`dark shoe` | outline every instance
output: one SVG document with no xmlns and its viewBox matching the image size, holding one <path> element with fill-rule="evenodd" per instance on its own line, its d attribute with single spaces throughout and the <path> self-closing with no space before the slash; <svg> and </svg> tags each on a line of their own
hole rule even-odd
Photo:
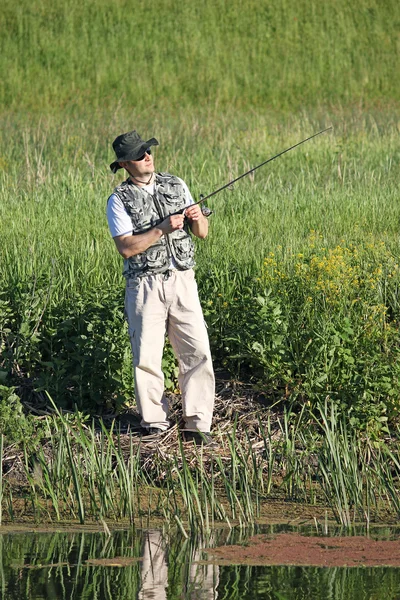
<svg viewBox="0 0 400 600">
<path fill-rule="evenodd" d="M 190 431 L 182 430 L 182 438 L 184 442 L 193 442 L 197 445 L 201 445 L 208 446 L 214 445 L 214 442 L 210 432 Z"/>
<path fill-rule="evenodd" d="M 147 428 L 142 428 L 140 434 L 143 439 L 143 441 L 152 441 L 159 437 L 164 431 L 166 431 L 156 427 L 151 427 Z"/>
<path fill-rule="evenodd" d="M 160 428 L 154 427 L 151 427 L 147 428 L 143 428 L 143 435 L 158 435 L 164 432 L 165 431 Z"/>
</svg>

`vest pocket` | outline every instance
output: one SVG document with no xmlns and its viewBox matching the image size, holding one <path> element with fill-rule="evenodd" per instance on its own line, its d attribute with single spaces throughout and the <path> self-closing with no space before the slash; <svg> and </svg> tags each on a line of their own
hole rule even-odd
<svg viewBox="0 0 400 600">
<path fill-rule="evenodd" d="M 194 253 L 194 246 L 192 241 L 189 236 L 185 236 L 185 237 L 181 239 L 173 238 L 171 239 L 173 250 L 174 256 L 177 261 L 181 261 L 187 263 L 186 267 L 190 267 L 193 261 Z"/>
<path fill-rule="evenodd" d="M 165 244 L 158 244 L 149 247 L 146 252 L 147 264 L 148 269 L 152 272 L 162 268 L 169 265 L 169 261 Z"/>
</svg>

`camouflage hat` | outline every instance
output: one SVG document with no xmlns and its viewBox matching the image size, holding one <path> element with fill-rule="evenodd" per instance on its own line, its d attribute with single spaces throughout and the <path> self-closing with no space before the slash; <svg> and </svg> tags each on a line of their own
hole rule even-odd
<svg viewBox="0 0 400 600">
<path fill-rule="evenodd" d="M 112 145 L 115 152 L 117 160 L 110 165 L 110 168 L 115 174 L 120 167 L 119 162 L 135 160 L 142 156 L 149 147 L 155 145 L 159 145 L 159 143 L 154 137 L 147 141 L 144 141 L 134 129 L 133 131 L 119 135 L 114 141 Z"/>
</svg>

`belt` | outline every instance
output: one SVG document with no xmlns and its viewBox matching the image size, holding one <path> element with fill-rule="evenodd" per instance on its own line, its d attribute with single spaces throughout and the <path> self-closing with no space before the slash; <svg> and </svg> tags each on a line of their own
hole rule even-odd
<svg viewBox="0 0 400 600">
<path fill-rule="evenodd" d="M 166 281 L 172 276 L 173 272 L 174 271 L 170 269 L 166 271 L 163 274 L 163 280 Z"/>
</svg>

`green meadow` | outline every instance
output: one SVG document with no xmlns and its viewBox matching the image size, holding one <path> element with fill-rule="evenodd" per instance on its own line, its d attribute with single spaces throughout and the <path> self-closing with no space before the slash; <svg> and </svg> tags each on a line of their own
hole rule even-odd
<svg viewBox="0 0 400 600">
<path fill-rule="evenodd" d="M 396 117 L 386 115 L 382 123 L 370 115 L 355 114 L 345 122 L 329 112 L 323 122 L 304 115 L 298 122 L 288 116 L 280 121 L 258 115 L 241 115 L 240 130 L 232 129 L 235 111 L 207 121 L 207 115 L 188 115 L 184 122 L 159 123 L 155 128 L 161 144 L 156 153 L 157 168 L 178 173 L 188 182 L 195 197 L 212 192 L 232 178 L 331 122 L 335 128 L 280 158 L 211 199 L 210 238 L 197 244 L 198 281 L 217 368 L 258 385 L 275 401 L 283 396 L 302 401 L 324 399 L 327 395 L 356 412 L 358 420 L 396 416 L 398 391 L 399 257 L 398 228 L 400 208 L 398 201 L 399 153 Z M 8 163 L 2 170 L 1 226 L 2 232 L 2 369 L 36 390 L 47 391 L 61 406 L 101 411 L 132 397 L 130 355 L 123 316 L 123 283 L 120 258 L 109 235 L 105 215 L 106 199 L 118 179 L 107 170 L 112 157 L 108 146 L 115 132 L 123 130 L 125 125 L 103 124 L 94 117 L 88 124 L 69 116 L 64 123 L 49 117 L 12 135 L 10 122 L 5 123 L 2 148 L 9 146 Z M 169 387 L 174 388 L 174 363 L 167 353 L 165 364 Z"/>
<path fill-rule="evenodd" d="M 228 105 L 248 111 L 255 106 L 263 112 L 301 110 L 305 107 L 350 105 L 397 102 L 399 97 L 398 62 L 399 7 L 395 0 L 359 0 L 353 3 L 343 0 L 329 2 L 280 0 L 276 2 L 249 0 L 245 2 L 218 0 L 197 3 L 191 0 L 182 4 L 173 0 L 154 0 L 149 6 L 138 0 L 117 0 L 112 3 L 101 0 L 46 0 L 15 3 L 5 0 L 2 7 L 1 24 L 2 36 L 0 102 L 5 109 L 40 112 L 51 110 L 64 114 L 73 109 L 103 110 L 131 108 L 131 118 L 136 124 L 139 111 L 143 113 L 149 125 L 154 126 L 168 107 L 173 107 L 181 120 L 186 121 L 188 107 L 196 111 L 201 105 L 215 116 Z"/>
<path fill-rule="evenodd" d="M 210 237 L 197 243 L 197 278 L 218 376 L 245 383 L 268 404 L 314 411 L 328 403 L 356 429 L 376 440 L 396 430 L 400 404 L 399 288 L 400 284 L 399 201 L 400 150 L 399 5 L 393 0 L 277 1 L 181 2 L 154 0 L 153 4 L 124 0 L 12 2 L 5 0 L 0 17 L 0 241 L 0 422 L 6 441 L 20 443 L 33 426 L 22 405 L 47 410 L 50 397 L 59 408 L 99 415 L 114 413 L 134 404 L 130 350 L 123 312 L 122 262 L 109 235 L 105 216 L 106 200 L 123 175 L 109 172 L 114 137 L 135 127 L 143 137 L 157 137 L 156 168 L 182 176 L 197 200 L 286 148 L 327 127 L 332 129 L 288 153 L 210 199 Z M 177 392 L 176 363 L 168 345 L 163 362 L 167 389 Z"/>
<path fill-rule="evenodd" d="M 281 150 L 330 125 L 333 129 L 276 160 L 209 201 L 213 211 L 209 239 L 198 244 L 198 279 L 217 367 L 260 387 L 275 401 L 283 396 L 303 402 L 331 397 L 362 421 L 396 416 L 399 390 L 398 368 L 399 146 L 399 9 L 396 2 L 287 2 L 219 2 L 194 3 L 154 2 L 150 8 L 139 2 L 41 2 L 14 4 L 7 1 L 2 12 L 0 107 L 1 111 L 0 179 L 2 380 L 23 385 L 24 392 L 48 392 L 60 405 L 98 411 L 131 399 L 130 356 L 123 323 L 121 262 L 110 239 L 104 214 L 107 197 L 121 177 L 110 174 L 111 142 L 118 133 L 135 128 L 144 136 L 157 135 L 156 168 L 177 173 L 187 181 L 195 198 L 209 193 Z M 165 364 L 168 387 L 174 388 L 175 365 L 167 350 Z"/>
</svg>

